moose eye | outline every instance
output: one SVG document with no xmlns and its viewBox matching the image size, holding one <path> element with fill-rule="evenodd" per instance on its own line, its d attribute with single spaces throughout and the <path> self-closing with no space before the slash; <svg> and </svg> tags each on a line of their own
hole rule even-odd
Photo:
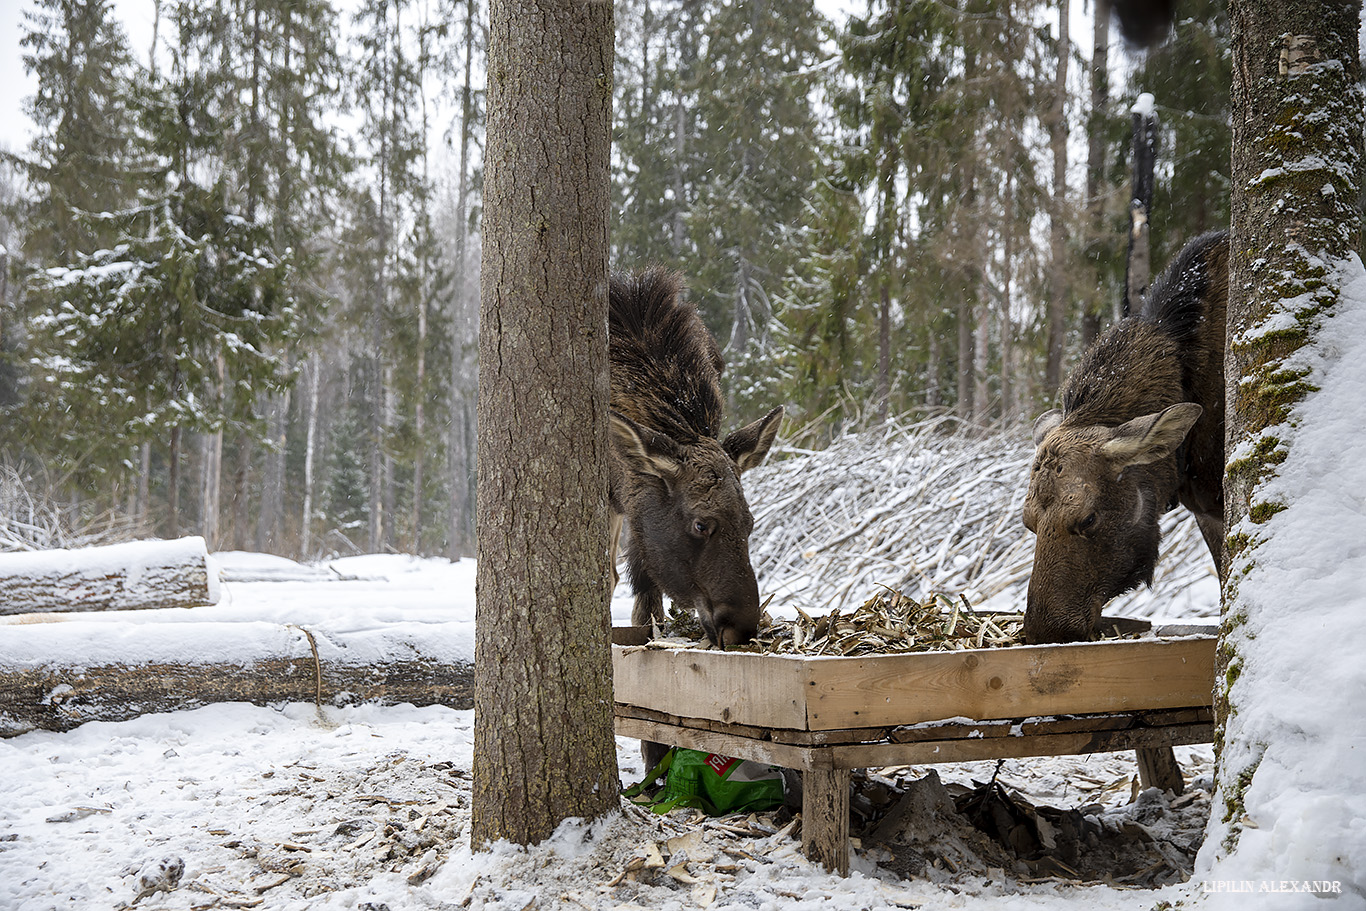
<svg viewBox="0 0 1366 911">
<path fill-rule="evenodd" d="M 713 528 L 713 524 L 706 520 L 698 519 L 693 521 L 693 533 L 699 537 L 708 537 L 712 532 Z"/>
<path fill-rule="evenodd" d="M 1097 518 L 1096 513 L 1091 513 L 1077 524 L 1076 529 L 1076 533 L 1083 533 L 1091 528 L 1096 524 Z"/>
</svg>

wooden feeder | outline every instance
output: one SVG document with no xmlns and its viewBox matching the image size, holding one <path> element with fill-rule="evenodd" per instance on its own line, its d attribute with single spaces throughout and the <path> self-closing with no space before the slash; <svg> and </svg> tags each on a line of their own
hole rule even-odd
<svg viewBox="0 0 1366 911">
<path fill-rule="evenodd" d="M 645 648 L 645 627 L 614 629 L 615 729 L 620 735 L 763 762 L 802 772 L 802 847 L 808 857 L 843 875 L 848 872 L 849 793 L 852 769 L 1015 757 L 1062 755 L 1137 749 L 1143 784 L 1181 792 L 1182 778 L 1170 747 L 1212 741 L 1212 698 L 1216 638 L 1208 627 L 1159 628 L 1151 638 L 1054 645 L 852 657 L 772 655 L 693 648 Z"/>
</svg>

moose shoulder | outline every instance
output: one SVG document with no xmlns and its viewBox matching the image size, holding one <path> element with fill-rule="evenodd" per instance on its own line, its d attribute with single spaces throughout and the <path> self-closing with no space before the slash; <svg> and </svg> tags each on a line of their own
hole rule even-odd
<svg viewBox="0 0 1366 911">
<path fill-rule="evenodd" d="M 740 473 L 761 463 L 769 451 L 783 413 L 781 405 L 759 420 L 719 440 L 722 412 L 720 377 L 723 366 L 717 345 L 691 304 L 684 299 L 678 276 L 655 267 L 633 275 L 613 275 L 610 286 L 609 307 L 612 460 L 610 474 L 613 566 L 618 546 L 624 543 L 628 572 L 635 596 L 632 623 L 643 624 L 662 617 L 662 596 L 695 609 L 710 640 L 721 646 L 748 641 L 758 628 L 760 609 L 757 583 L 747 544 L 754 523 L 740 484 Z"/>
<path fill-rule="evenodd" d="M 1227 233 L 1217 232 L 1200 237 L 1185 247 L 1153 286 L 1141 311 L 1118 322 L 1090 347 L 1061 389 L 1061 408 L 1042 415 L 1034 425 L 1035 454 L 1023 513 L 1024 525 L 1036 535 L 1035 558 L 1028 589 L 1024 633 L 1031 643 L 1065 642 L 1092 638 L 1106 601 L 1151 579 L 1158 556 L 1160 514 L 1180 503 L 1192 511 L 1217 566 L 1223 566 L 1224 350 L 1228 246 Z"/>
</svg>

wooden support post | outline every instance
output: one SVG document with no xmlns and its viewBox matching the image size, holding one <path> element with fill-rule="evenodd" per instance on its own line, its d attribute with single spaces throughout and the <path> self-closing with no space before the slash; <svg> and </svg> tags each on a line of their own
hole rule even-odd
<svg viewBox="0 0 1366 911">
<path fill-rule="evenodd" d="M 1182 771 L 1174 756 L 1174 751 L 1171 745 L 1141 748 L 1136 751 L 1140 784 L 1145 788 L 1156 787 L 1162 790 L 1170 790 L 1175 796 L 1184 792 L 1184 780 Z"/>
<path fill-rule="evenodd" d="M 850 859 L 849 836 L 851 771 L 847 769 L 805 769 L 803 773 L 802 816 L 802 850 L 807 858 L 842 876 L 848 876 Z"/>
</svg>

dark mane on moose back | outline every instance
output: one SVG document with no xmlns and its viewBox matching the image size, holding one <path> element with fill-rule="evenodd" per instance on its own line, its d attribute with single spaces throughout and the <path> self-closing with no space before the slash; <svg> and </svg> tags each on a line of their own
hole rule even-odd
<svg viewBox="0 0 1366 911">
<path fill-rule="evenodd" d="M 613 276 L 609 295 L 609 338 L 613 410 L 642 425 L 668 434 L 680 443 L 690 443 L 701 437 L 715 438 L 719 435 L 723 406 L 720 377 L 725 367 L 716 343 L 691 304 L 684 300 L 681 277 L 664 269 L 656 268 L 639 273 Z"/>
<path fill-rule="evenodd" d="M 663 617 L 662 596 L 695 610 L 710 640 L 721 646 L 749 641 L 757 629 L 760 612 L 757 583 L 747 549 L 753 521 L 740 484 L 740 473 L 763 462 L 773 441 L 784 410 L 779 405 L 761 419 L 719 440 L 723 401 L 720 384 L 723 362 L 716 342 L 684 295 L 681 278 L 665 269 L 653 268 L 638 273 L 612 275 L 609 297 L 609 350 L 612 408 L 610 486 L 613 561 L 623 543 L 635 599 L 632 619 L 638 626 Z"/>
<path fill-rule="evenodd" d="M 1192 511 L 1217 566 L 1222 567 L 1223 534 L 1224 398 L 1223 370 L 1228 244 L 1226 232 L 1213 232 L 1188 243 L 1154 285 L 1139 312 L 1116 323 L 1088 349 L 1061 389 L 1061 408 L 1042 415 L 1034 425 L 1035 456 L 1024 511 L 1024 524 L 1038 536 L 1026 610 L 1025 635 L 1029 642 L 1058 642 L 1092 638 L 1106 601 L 1151 580 L 1158 555 L 1160 514 L 1180 503 Z"/>
</svg>

